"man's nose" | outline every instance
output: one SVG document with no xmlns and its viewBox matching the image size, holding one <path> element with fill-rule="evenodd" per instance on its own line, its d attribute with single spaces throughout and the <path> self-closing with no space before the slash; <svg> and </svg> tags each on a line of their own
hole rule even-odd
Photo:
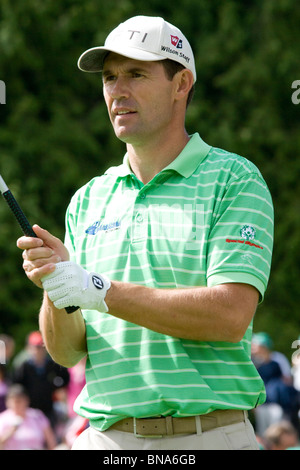
<svg viewBox="0 0 300 470">
<path fill-rule="evenodd" d="M 113 99 L 117 99 L 128 98 L 128 97 L 130 93 L 129 87 L 126 79 L 122 77 L 117 77 L 112 84 L 110 84 L 108 91 L 111 96 Z"/>
</svg>

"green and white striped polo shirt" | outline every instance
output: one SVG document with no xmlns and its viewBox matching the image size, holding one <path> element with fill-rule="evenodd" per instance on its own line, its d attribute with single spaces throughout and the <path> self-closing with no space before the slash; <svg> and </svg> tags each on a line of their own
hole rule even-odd
<svg viewBox="0 0 300 470">
<path fill-rule="evenodd" d="M 273 227 L 273 207 L 267 185 L 256 167 L 243 157 L 206 145 L 198 134 L 194 134 L 185 148 L 175 160 L 144 186 L 131 171 L 126 154 L 122 165 L 111 168 L 101 177 L 96 177 L 76 192 L 70 203 L 66 217 L 66 243 L 72 259 L 88 270 L 104 273 L 112 279 L 157 288 L 181 288 L 195 286 L 210 286 L 230 282 L 243 282 L 257 287 L 262 300 L 268 282 L 272 251 Z M 86 326 L 88 350 L 86 369 L 86 385 L 75 403 L 77 413 L 86 417 L 96 429 L 103 430 L 127 416 L 142 417 L 162 415 L 180 417 L 207 413 L 215 409 L 250 409 L 265 401 L 265 391 L 263 383 L 250 359 L 252 323 L 248 328 L 244 338 L 238 343 L 196 341 L 167 336 L 97 311 L 83 310 Z"/>
</svg>

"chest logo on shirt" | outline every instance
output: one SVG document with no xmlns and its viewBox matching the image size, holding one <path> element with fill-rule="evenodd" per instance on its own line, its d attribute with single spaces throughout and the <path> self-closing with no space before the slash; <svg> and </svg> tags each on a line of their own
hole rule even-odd
<svg viewBox="0 0 300 470">
<path fill-rule="evenodd" d="M 121 222 L 120 220 L 110 221 L 112 222 L 97 221 L 95 222 L 85 230 L 85 233 L 89 235 L 95 235 L 99 232 L 105 233 L 110 232 L 117 230 L 121 228 Z"/>
</svg>

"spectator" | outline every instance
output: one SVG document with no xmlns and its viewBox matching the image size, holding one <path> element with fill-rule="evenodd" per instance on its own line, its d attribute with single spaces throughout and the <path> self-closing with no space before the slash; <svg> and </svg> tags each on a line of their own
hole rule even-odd
<svg viewBox="0 0 300 470">
<path fill-rule="evenodd" d="M 58 399 L 60 405 L 60 409 L 56 408 L 56 409 L 61 417 L 61 426 L 56 427 L 56 434 L 60 442 L 60 443 L 56 448 L 56 450 L 62 450 L 71 449 L 73 443 L 82 431 L 87 428 L 89 424 L 88 420 L 76 414 L 73 408 L 74 403 L 77 397 L 80 393 L 86 382 L 85 379 L 85 370 L 86 358 L 84 358 L 74 366 L 68 369 L 70 379 L 67 387 L 65 391 L 65 395 L 61 395 Z"/>
<path fill-rule="evenodd" d="M 12 364 L 12 370 L 15 370 L 19 368 L 25 360 L 27 360 L 30 356 L 30 347 L 28 343 L 29 339 L 31 333 L 27 335 L 25 343 L 23 348 L 13 357 Z"/>
<path fill-rule="evenodd" d="M 278 351 L 274 351 L 273 346 L 273 342 L 269 334 L 264 332 L 260 332 L 253 335 L 252 344 L 253 353 L 258 350 L 261 346 L 266 348 L 268 356 L 279 365 L 281 372 L 283 380 L 288 384 L 292 384 L 293 380 L 292 376 L 291 365 L 289 361 L 285 355 Z"/>
<path fill-rule="evenodd" d="M 4 344 L 5 362 L 6 367 L 8 367 L 10 364 L 11 359 L 14 353 L 15 347 L 15 343 L 14 339 L 10 336 L 6 334 L 0 334 L 0 341 Z"/>
<path fill-rule="evenodd" d="M 5 399 L 6 401 L 6 395 L 8 388 L 10 384 L 10 362 L 14 352 L 15 347 L 15 343 L 12 337 L 5 334 L 1 334 L 0 337 L 0 397 L 0 413 L 6 409 Z"/>
<path fill-rule="evenodd" d="M 253 336 L 252 345 L 252 351 L 253 361 L 256 366 L 258 371 L 264 382 L 266 390 L 266 403 L 256 410 L 256 416 L 258 424 L 260 423 L 259 429 L 256 430 L 261 433 L 268 427 L 275 422 L 285 418 L 292 422 L 297 429 L 299 428 L 298 417 L 298 393 L 294 387 L 286 379 L 283 375 L 282 370 L 278 362 L 273 359 L 272 350 L 272 341 L 268 334 L 264 333 L 260 333 Z M 264 421 L 264 425 L 262 425 L 262 417 Z M 278 411 L 280 406 L 282 412 Z"/>
<path fill-rule="evenodd" d="M 89 427 L 89 420 L 86 418 L 79 416 L 81 415 L 76 415 L 73 419 L 69 420 L 65 430 L 64 436 L 61 443 L 54 450 L 71 450 L 74 443 L 78 436 L 85 430 Z"/>
<path fill-rule="evenodd" d="M 56 444 L 56 440 L 48 420 L 44 414 L 40 410 L 34 409 L 29 407 L 29 398 L 24 388 L 18 384 L 14 384 L 9 388 L 6 399 L 6 405 L 7 409 L 0 414 L 0 448 L 3 450 L 41 450 L 46 449 L 50 450 L 54 448 Z"/>
<path fill-rule="evenodd" d="M 6 408 L 6 403 L 5 405 L 7 391 L 8 389 L 9 382 L 7 378 L 6 370 L 5 365 L 0 363 L 0 412 L 4 411 Z"/>
<path fill-rule="evenodd" d="M 283 421 L 270 425 L 264 434 L 266 445 L 266 450 L 284 450 L 296 448 L 299 446 L 298 435 L 297 431 L 292 424 L 288 421 L 283 420 Z"/>
<path fill-rule="evenodd" d="M 54 409 L 53 395 L 56 390 L 62 387 L 67 387 L 69 380 L 69 374 L 67 370 L 54 362 L 49 356 L 44 346 L 40 332 L 34 331 L 28 336 L 28 346 L 30 355 L 14 372 L 14 382 L 22 384 L 25 388 L 29 396 L 31 407 L 40 409 L 49 419 L 54 429 L 56 425 L 56 417 Z"/>
<path fill-rule="evenodd" d="M 300 351 L 299 347 L 300 343 L 300 337 L 298 337 L 298 338 L 292 345 L 292 347 L 298 348 L 297 349 L 292 355 L 292 359 L 291 357 L 292 363 L 292 370 L 293 382 L 294 386 L 299 393 L 300 391 Z"/>
</svg>

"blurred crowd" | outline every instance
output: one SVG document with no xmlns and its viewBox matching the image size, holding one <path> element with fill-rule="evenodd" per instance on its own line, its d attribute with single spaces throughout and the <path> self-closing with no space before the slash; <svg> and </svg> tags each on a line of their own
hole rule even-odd
<svg viewBox="0 0 300 470">
<path fill-rule="evenodd" d="M 0 450 L 23 450 L 27 449 L 42 450 L 69 450 L 77 436 L 88 426 L 88 422 L 73 412 L 73 403 L 85 384 L 85 360 L 80 361 L 76 366 L 68 369 L 58 365 L 48 355 L 39 331 L 33 331 L 28 336 L 23 350 L 15 355 L 15 341 L 10 335 L 0 334 L 0 344 L 5 354 L 5 361 L 0 361 Z M 250 416 L 261 450 L 273 450 L 300 449 L 300 354 L 294 353 L 290 362 L 286 356 L 273 349 L 272 338 L 266 333 L 262 332 L 254 334 L 252 344 L 252 359 L 265 385 L 267 398 L 265 403 L 251 411 Z"/>
<path fill-rule="evenodd" d="M 251 352 L 253 361 L 265 385 L 266 393 L 266 400 L 264 404 L 255 408 L 252 413 L 252 419 L 257 438 L 262 449 L 269 450 L 284 450 L 289 449 L 300 450 L 300 356 L 297 352 L 292 355 L 291 361 L 281 352 L 274 350 L 272 339 L 268 333 L 264 332 L 260 332 L 253 335 Z"/>
<path fill-rule="evenodd" d="M 15 355 L 15 341 L 10 335 L 0 334 L 0 343 L 5 354 L 5 358 L 0 365 L 0 450 L 66 450 L 70 449 L 76 437 L 88 426 L 88 422 L 74 413 L 73 406 L 75 400 L 85 384 L 85 360 L 81 361 L 74 367 L 67 369 L 55 363 L 50 357 L 45 349 L 40 331 L 33 331 L 27 337 L 23 349 Z"/>
</svg>

